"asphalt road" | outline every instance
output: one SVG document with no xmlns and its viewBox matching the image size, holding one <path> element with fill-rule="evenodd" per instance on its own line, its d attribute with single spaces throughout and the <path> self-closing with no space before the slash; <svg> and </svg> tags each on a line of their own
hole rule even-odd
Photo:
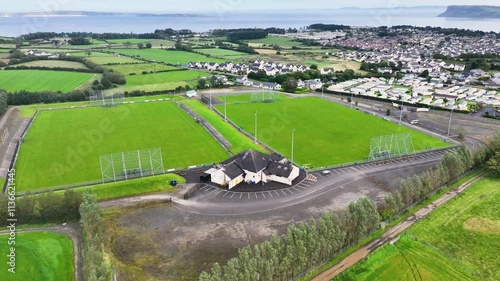
<svg viewBox="0 0 500 281">
<path fill-rule="evenodd" d="M 358 262 L 364 259 L 372 252 L 379 247 L 397 238 L 400 234 L 422 218 L 426 216 L 434 210 L 457 196 L 470 186 L 480 180 L 484 177 L 484 172 L 466 182 L 452 192 L 448 192 L 441 197 L 425 207 L 416 212 L 405 220 L 389 230 L 378 239 L 372 241 L 347 257 L 338 264 L 314 278 L 313 281 L 328 281 L 330 280 L 339 274 L 345 271 Z"/>
</svg>

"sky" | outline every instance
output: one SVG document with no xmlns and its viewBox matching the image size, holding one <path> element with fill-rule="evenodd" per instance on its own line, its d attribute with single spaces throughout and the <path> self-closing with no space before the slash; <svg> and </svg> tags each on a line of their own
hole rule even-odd
<svg viewBox="0 0 500 281">
<path fill-rule="evenodd" d="M 445 6 L 448 5 L 499 5 L 499 0 L 479 0 L 475 1 L 467 0 L 444 0 L 440 1 L 432 0 L 419 0 L 417 5 L 415 1 L 399 0 L 355 0 L 343 1 L 321 0 L 303 1 L 305 0 L 139 0 L 29 0 L 16 0 L 14 1 L 5 1 L 0 9 L 0 13 L 23 12 L 44 12 L 58 10 L 89 11 L 124 12 L 165 13 L 187 12 L 190 13 L 203 13 L 216 12 L 222 9 L 229 11 L 265 10 L 270 9 L 274 10 L 285 9 L 330 9 L 346 7 L 377 8 L 390 8 L 400 6 L 433 5 Z"/>
</svg>

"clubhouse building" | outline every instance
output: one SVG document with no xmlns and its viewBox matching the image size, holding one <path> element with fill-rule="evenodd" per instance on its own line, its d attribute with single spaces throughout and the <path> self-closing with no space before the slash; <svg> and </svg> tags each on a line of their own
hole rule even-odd
<svg viewBox="0 0 500 281">
<path fill-rule="evenodd" d="M 220 164 L 208 170 L 201 175 L 202 182 L 211 182 L 227 188 L 231 189 L 239 184 L 244 182 L 248 184 L 265 184 L 271 182 L 277 182 L 291 186 L 300 173 L 300 169 L 292 164 L 286 159 L 276 154 L 268 155 L 258 152 L 252 150 L 248 150 L 231 158 Z"/>
</svg>

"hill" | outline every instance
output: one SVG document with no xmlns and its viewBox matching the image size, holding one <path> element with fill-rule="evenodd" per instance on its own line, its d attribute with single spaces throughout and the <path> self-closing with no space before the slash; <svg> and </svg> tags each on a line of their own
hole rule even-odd
<svg viewBox="0 0 500 281">
<path fill-rule="evenodd" d="M 461 18 L 500 18 L 500 6 L 469 6 L 453 5 L 449 6 L 446 12 L 437 17 Z"/>
</svg>

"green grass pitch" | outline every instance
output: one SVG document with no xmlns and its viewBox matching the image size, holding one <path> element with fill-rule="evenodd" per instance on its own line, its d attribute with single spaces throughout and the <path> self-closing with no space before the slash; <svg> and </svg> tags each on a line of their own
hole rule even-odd
<svg viewBox="0 0 500 281">
<path fill-rule="evenodd" d="M 416 150 L 423 150 L 429 147 L 435 148 L 448 146 L 448 144 L 442 141 L 362 112 L 313 97 L 280 100 L 272 103 L 252 103 L 227 105 L 228 118 L 237 124 L 250 134 L 254 134 L 255 112 L 258 112 L 258 139 L 287 157 L 291 157 L 292 135 L 292 129 L 296 129 L 295 138 L 294 161 L 299 164 L 308 164 L 312 167 L 320 167 L 364 160 L 368 156 L 370 148 L 370 138 L 397 133 L 412 132 L 414 145 Z M 224 105 L 218 105 L 217 109 L 224 114 Z"/>
<path fill-rule="evenodd" d="M 187 167 L 193 165 L 218 162 L 229 157 L 227 153 L 206 130 L 180 108 L 172 102 L 155 102 L 124 105 L 113 108 L 93 108 L 46 111 L 40 113 L 29 130 L 21 147 L 16 167 L 18 192 L 94 181 L 101 179 L 99 155 L 161 147 L 165 169 Z"/>
<path fill-rule="evenodd" d="M 8 70 L 6 71 L 0 71 L 0 88 L 1 88 L 9 92 L 15 92 L 23 90 L 35 92 L 40 91 L 60 91 L 66 93 L 75 89 L 87 82 L 95 76 L 95 74 L 73 72 L 37 70 Z"/>
<path fill-rule="evenodd" d="M 469 188 L 457 198 L 441 207 L 423 219 L 407 230 L 408 235 L 403 235 L 395 245 L 386 245 L 371 255 L 364 261 L 356 265 L 332 280 L 437 280 L 500 280 L 500 262 L 498 258 L 498 250 L 500 246 L 500 220 L 498 212 L 498 206 L 500 199 L 500 179 L 487 178 Z"/>
<path fill-rule="evenodd" d="M 2 253 L 0 261 L 1 280 L 10 281 L 23 281 L 27 280 L 34 281 L 59 280 L 74 280 L 73 243 L 69 238 L 63 235 L 49 232 L 37 232 L 33 233 L 18 233 L 16 236 L 16 270 L 14 274 L 8 272 L 9 265 L 7 264 L 9 251 L 11 246 L 8 245 L 8 235 L 0 235 L 0 252 Z"/>
</svg>

